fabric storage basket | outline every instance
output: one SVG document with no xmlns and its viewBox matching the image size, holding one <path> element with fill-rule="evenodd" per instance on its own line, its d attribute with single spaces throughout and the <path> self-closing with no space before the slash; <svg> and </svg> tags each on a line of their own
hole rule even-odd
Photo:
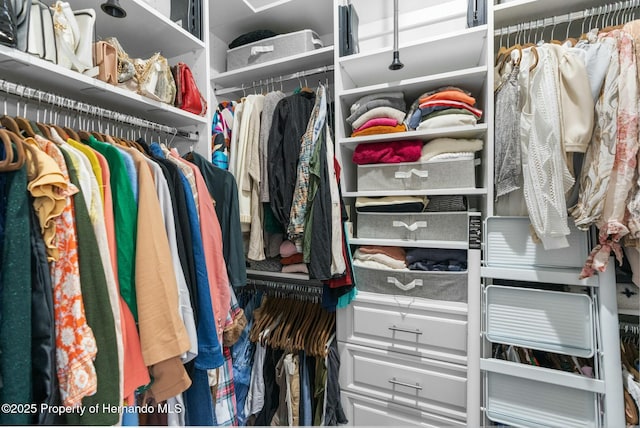
<svg viewBox="0 0 640 428">
<path fill-rule="evenodd" d="M 417 162 L 386 164 L 375 164 L 357 165 L 357 191 L 404 190 L 475 188 L 475 165 L 479 164 L 479 160 L 465 159 L 467 160 L 447 160 L 431 162 Z"/>
<path fill-rule="evenodd" d="M 416 240 L 468 241 L 468 213 L 464 212 L 440 212 L 418 213 L 385 213 L 357 212 L 357 221 L 356 228 L 357 238 L 397 239 Z"/>
<path fill-rule="evenodd" d="M 323 45 L 317 34 L 311 30 L 307 29 L 299 31 L 280 35 L 268 38 L 227 50 L 227 71 L 258 64 L 314 50 L 322 47 Z"/>
<path fill-rule="evenodd" d="M 362 291 L 410 297 L 417 297 L 435 300 L 467 302 L 467 285 L 468 271 L 459 272 L 383 270 L 354 265 L 354 273 L 358 289 Z"/>
</svg>

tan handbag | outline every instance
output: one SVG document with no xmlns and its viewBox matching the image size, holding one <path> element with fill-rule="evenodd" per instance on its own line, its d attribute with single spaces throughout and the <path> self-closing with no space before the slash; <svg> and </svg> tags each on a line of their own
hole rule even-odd
<svg viewBox="0 0 640 428">
<path fill-rule="evenodd" d="M 147 60 L 137 59 L 134 60 L 138 85 L 138 93 L 157 101 L 173 105 L 176 94 L 176 85 L 171 70 L 165 57 L 157 53 Z"/>
<path fill-rule="evenodd" d="M 98 75 L 95 77 L 100 80 L 113 85 L 117 85 L 117 73 L 118 57 L 116 48 L 112 45 L 104 41 L 100 41 L 93 44 L 93 59 L 94 63 L 98 68 Z"/>
</svg>

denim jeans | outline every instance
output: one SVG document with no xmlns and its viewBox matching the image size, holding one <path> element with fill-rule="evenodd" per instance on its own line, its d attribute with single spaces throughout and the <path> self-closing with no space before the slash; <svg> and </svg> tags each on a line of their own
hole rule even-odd
<svg viewBox="0 0 640 428">
<path fill-rule="evenodd" d="M 214 412 L 213 399 L 209 385 L 209 378 L 206 370 L 195 368 L 192 375 L 192 386 L 184 392 L 185 409 L 186 413 L 185 417 L 186 421 L 186 425 L 193 426 L 212 426 L 217 425 Z"/>
<path fill-rule="evenodd" d="M 300 378 L 300 426 L 309 426 L 313 425 L 313 414 L 311 396 L 310 367 L 307 363 L 306 355 L 304 351 L 300 351 L 299 358 L 300 364 L 299 368 Z"/>
</svg>

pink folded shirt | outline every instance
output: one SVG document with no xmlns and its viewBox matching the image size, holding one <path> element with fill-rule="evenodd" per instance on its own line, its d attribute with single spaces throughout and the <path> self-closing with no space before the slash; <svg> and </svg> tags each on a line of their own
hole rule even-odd
<svg viewBox="0 0 640 428">
<path fill-rule="evenodd" d="M 353 162 L 359 165 L 368 164 L 385 163 L 415 162 L 420 158 L 423 142 L 419 140 L 411 140 L 409 141 L 396 141 L 390 142 L 368 143 L 359 144 L 355 149 L 352 158 Z"/>
<path fill-rule="evenodd" d="M 380 118 L 375 118 L 371 119 L 366 122 L 361 126 L 353 131 L 355 133 L 374 126 L 396 126 L 399 122 L 393 118 L 388 118 L 382 117 Z"/>
<path fill-rule="evenodd" d="M 466 103 L 452 100 L 436 100 L 432 101 L 427 101 L 420 104 L 418 108 L 423 109 L 430 107 L 437 107 L 441 106 L 457 108 L 462 108 L 469 111 L 479 118 L 482 116 L 482 110 L 473 107 Z"/>
</svg>

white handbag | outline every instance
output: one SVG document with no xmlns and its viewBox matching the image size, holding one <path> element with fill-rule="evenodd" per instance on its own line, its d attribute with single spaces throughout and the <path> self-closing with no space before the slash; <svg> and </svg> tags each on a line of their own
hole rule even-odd
<svg viewBox="0 0 640 428">
<path fill-rule="evenodd" d="M 56 40 L 54 32 L 54 26 L 52 16 L 48 6 L 37 0 L 31 2 L 29 13 L 27 19 L 29 20 L 25 51 L 28 53 L 52 62 L 57 62 L 57 55 Z"/>
<path fill-rule="evenodd" d="M 58 64 L 66 68 L 75 70 L 79 72 L 93 76 L 97 75 L 98 69 L 93 65 L 92 50 L 92 45 L 94 37 L 95 20 L 96 18 L 94 9 L 84 9 L 73 12 L 68 2 L 57 1 L 53 7 L 53 17 L 58 56 Z"/>
</svg>

